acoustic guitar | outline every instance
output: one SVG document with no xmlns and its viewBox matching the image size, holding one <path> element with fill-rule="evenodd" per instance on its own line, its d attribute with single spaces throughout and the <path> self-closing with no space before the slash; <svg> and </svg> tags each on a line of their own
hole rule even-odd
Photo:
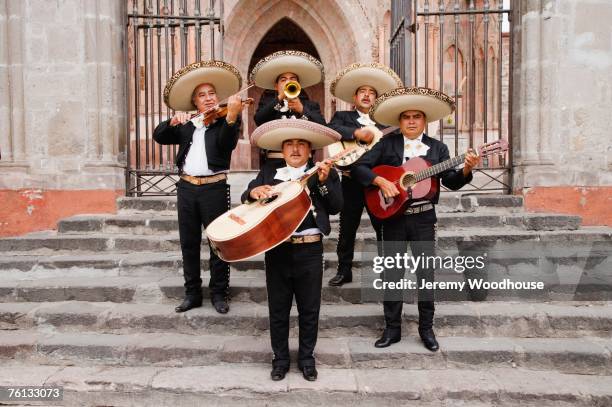
<svg viewBox="0 0 612 407">
<path fill-rule="evenodd" d="M 342 140 L 332 144 L 327 147 L 327 153 L 331 156 L 335 155 L 347 149 L 351 149 L 351 153 L 346 155 L 335 163 L 334 165 L 341 170 L 349 170 L 355 162 L 362 156 L 371 149 L 386 135 L 395 131 L 400 127 L 391 127 L 381 130 L 374 126 L 367 126 L 362 128 L 371 131 L 374 135 L 373 139 L 369 144 L 361 142 L 357 140 Z"/>
<path fill-rule="evenodd" d="M 272 194 L 268 197 L 240 205 L 223 214 L 210 223 L 206 231 L 211 247 L 220 258 L 228 262 L 240 261 L 260 254 L 286 241 L 295 231 L 307 216 L 312 204 L 306 185 L 309 178 L 317 172 L 318 167 L 314 166 L 296 181 L 286 181 L 272 186 Z M 333 163 L 352 151 L 348 148 L 330 158 Z"/>
<path fill-rule="evenodd" d="M 401 194 L 387 199 L 378 187 L 373 186 L 366 188 L 365 193 L 366 204 L 371 213 L 378 219 L 387 219 L 402 214 L 415 201 L 429 200 L 435 196 L 439 189 L 439 181 L 433 177 L 464 162 L 466 154 L 462 154 L 440 163 L 433 165 L 421 157 L 414 157 L 397 167 L 385 165 L 381 165 L 371 169 L 374 173 L 394 183 Z M 477 155 L 486 156 L 505 152 L 509 148 L 506 140 L 501 139 L 481 146 L 477 149 Z"/>
</svg>

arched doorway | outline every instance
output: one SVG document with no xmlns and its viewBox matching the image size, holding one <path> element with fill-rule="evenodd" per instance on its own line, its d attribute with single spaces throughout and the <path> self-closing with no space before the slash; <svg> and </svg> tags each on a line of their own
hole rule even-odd
<svg viewBox="0 0 612 407">
<path fill-rule="evenodd" d="M 320 57 L 316 47 L 308 35 L 294 22 L 288 18 L 283 18 L 273 25 L 263 37 L 253 53 L 249 65 L 248 71 L 250 72 L 256 63 L 263 58 L 275 52 L 283 50 L 295 50 L 305 52 L 320 60 Z M 249 97 L 253 98 L 255 103 L 249 107 L 248 111 L 249 129 L 255 129 L 254 115 L 260 100 L 262 96 L 275 95 L 274 91 L 254 87 L 249 90 Z M 301 90 L 308 98 L 317 102 L 322 106 L 325 106 L 325 98 L 324 83 L 318 83 L 320 84 Z M 259 168 L 259 149 L 253 145 L 251 148 L 251 168 L 255 169 Z"/>
<path fill-rule="evenodd" d="M 357 61 L 369 61 L 371 57 L 371 49 L 363 42 L 357 42 L 356 35 L 359 27 L 369 23 L 362 12 L 353 13 L 339 4 L 339 0 L 332 0 L 325 2 L 325 8 L 316 0 L 238 0 L 231 9 L 226 19 L 224 42 L 224 59 L 238 68 L 243 78 L 247 78 L 251 68 L 259 59 L 277 50 L 293 48 L 311 53 L 320 59 L 325 69 L 325 81 L 318 90 L 311 88 L 305 90 L 312 99 L 320 102 L 322 112 L 327 120 L 331 117 L 333 109 L 330 97 L 322 98 L 325 94 L 329 95 L 329 86 L 338 71 L 344 66 Z M 248 138 L 254 129 L 254 124 L 250 118 L 243 122 L 243 135 L 232 157 L 232 168 L 239 170 L 258 169 L 250 163 L 257 162 L 252 156 Z M 252 117 L 255 107 L 246 115 Z"/>
</svg>

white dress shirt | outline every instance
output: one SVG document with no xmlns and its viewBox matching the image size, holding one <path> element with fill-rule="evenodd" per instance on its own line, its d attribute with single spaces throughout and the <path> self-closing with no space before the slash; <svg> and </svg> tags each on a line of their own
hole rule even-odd
<svg viewBox="0 0 612 407">
<path fill-rule="evenodd" d="M 419 156 L 425 156 L 429 150 L 429 146 L 428 146 L 422 142 L 423 133 L 418 138 L 414 139 L 409 139 L 404 136 L 404 161 L 411 158 Z"/>
<path fill-rule="evenodd" d="M 203 126 L 194 131 L 192 143 L 185 160 L 183 168 L 183 172 L 192 176 L 205 176 L 214 175 L 214 172 L 209 169 L 207 159 L 205 143 L 205 135 L 207 128 Z"/>
<path fill-rule="evenodd" d="M 358 112 L 359 116 L 357 120 L 362 126 L 362 127 L 369 126 L 374 126 L 377 124 L 370 118 L 369 114 L 361 112 L 360 110 L 355 110 Z"/>
</svg>

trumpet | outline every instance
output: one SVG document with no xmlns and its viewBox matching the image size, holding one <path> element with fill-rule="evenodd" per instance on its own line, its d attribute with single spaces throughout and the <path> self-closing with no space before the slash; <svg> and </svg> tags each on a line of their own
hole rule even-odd
<svg viewBox="0 0 612 407">
<path fill-rule="evenodd" d="M 301 87 L 299 83 L 296 81 L 288 81 L 284 86 L 283 92 L 288 99 L 294 99 L 298 97 L 301 91 Z"/>
</svg>

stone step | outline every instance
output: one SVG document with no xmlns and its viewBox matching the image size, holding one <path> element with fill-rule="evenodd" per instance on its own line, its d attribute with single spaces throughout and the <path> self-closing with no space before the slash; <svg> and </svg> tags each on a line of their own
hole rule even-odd
<svg viewBox="0 0 612 407">
<path fill-rule="evenodd" d="M 463 369 L 435 369 L 413 370 L 391 368 L 375 369 L 336 369 L 320 367 L 318 381 L 306 382 L 294 365 L 285 380 L 277 382 L 270 380 L 270 366 L 244 365 L 238 369 L 233 365 L 182 367 L 65 366 L 16 363 L 3 366 L 4 375 L 0 376 L 0 386 L 62 386 L 64 390 L 62 405 L 69 406 L 98 405 L 104 399 L 104 405 L 174 405 L 291 406 L 336 405 L 369 406 L 390 406 L 405 405 L 429 407 L 446 405 L 480 407 L 495 405 L 499 407 L 584 407 L 612 405 L 612 378 L 608 376 L 567 374 L 557 372 L 528 370 L 519 368 Z"/>
<path fill-rule="evenodd" d="M 612 371 L 610 352 L 612 348 L 612 340 L 599 338 L 571 338 L 439 337 L 440 351 L 433 353 L 425 349 L 418 338 L 411 336 L 403 338 L 401 342 L 385 349 L 378 349 L 373 346 L 374 338 L 345 337 L 323 338 L 317 341 L 316 354 L 317 362 L 320 366 L 334 368 L 400 368 L 409 370 L 466 368 L 470 369 L 519 367 L 525 369 L 555 371 L 574 374 L 611 375 Z M 87 332 L 72 332 L 52 333 L 33 330 L 0 331 L 0 346 L 3 350 L 0 359 L 8 359 L 46 364 L 109 365 L 140 366 L 160 365 L 165 366 L 197 366 L 216 365 L 220 363 L 255 363 L 264 364 L 272 362 L 269 337 L 237 336 L 190 335 L 175 333 L 108 334 Z M 293 361 L 297 359 L 297 337 L 290 340 Z"/>
<path fill-rule="evenodd" d="M 514 195 L 480 194 L 442 193 L 439 202 L 439 207 L 445 207 L 452 211 L 464 211 L 468 212 L 476 210 L 483 207 L 488 208 L 506 208 L 513 210 L 522 208 L 523 204 L 523 197 Z M 176 211 L 176 197 L 121 197 L 117 199 L 117 207 L 119 211 Z M 233 205 L 239 204 L 238 200 L 233 198 L 232 201 Z"/>
<path fill-rule="evenodd" d="M 438 213 L 438 227 L 442 230 L 447 229 L 470 228 L 502 228 L 507 226 L 530 230 L 574 230 L 580 228 L 581 218 L 577 216 L 548 214 L 528 214 L 524 213 L 502 214 L 472 213 Z M 90 233 L 94 232 L 113 233 L 154 234 L 165 234 L 169 232 L 178 232 L 178 221 L 176 215 L 137 214 L 123 215 L 80 215 L 60 220 L 58 226 L 58 233 Z M 373 231 L 372 224 L 366 214 L 362 219 L 359 230 L 361 232 Z M 334 216 L 331 223 L 334 230 L 338 230 L 339 224 L 339 218 Z"/>
<path fill-rule="evenodd" d="M 113 334 L 162 333 L 178 333 L 188 335 L 222 335 L 267 336 L 269 327 L 267 304 L 232 302 L 230 312 L 225 315 L 218 314 L 207 301 L 202 307 L 183 313 L 175 313 L 174 304 L 88 302 L 68 301 L 63 302 L 22 302 L 0 303 L 0 330 L 49 330 L 63 332 L 86 331 Z M 533 338 L 569 338 L 592 337 L 610 338 L 612 327 L 612 303 L 557 302 L 547 303 L 487 302 L 437 303 L 434 325 L 438 336 Z M 328 338 L 354 336 L 376 338 L 380 333 L 384 324 L 381 304 L 337 304 L 322 304 L 319 325 L 319 336 Z M 414 304 L 406 304 L 403 309 L 403 336 L 417 335 L 418 313 Z M 297 311 L 294 305 L 291 311 L 291 334 L 297 337 Z"/>
<path fill-rule="evenodd" d="M 181 300 L 184 295 L 183 278 L 176 274 L 158 273 L 143 274 L 139 276 L 107 276 L 94 278 L 86 273 L 76 275 L 59 275 L 42 278 L 31 276 L 27 278 L 16 278 L 12 275 L 0 281 L 0 302 L 27 301 L 39 302 L 50 301 L 67 301 L 71 300 L 101 302 L 144 302 L 155 303 Z M 517 291 L 502 288 L 482 289 L 472 289 L 468 286 L 440 288 L 436 288 L 436 298 L 441 301 L 487 300 L 508 301 L 551 301 L 560 300 L 605 301 L 612 300 L 612 283 L 609 275 L 602 275 L 602 270 L 594 270 L 598 275 L 592 276 L 578 268 L 567 270 L 561 268 L 550 275 L 540 273 L 537 278 L 517 274 L 504 277 L 511 281 L 542 281 L 545 285 L 540 289 L 523 290 Z M 329 287 L 323 281 L 322 292 L 322 301 L 326 303 L 348 302 L 349 303 L 376 302 L 381 300 L 384 292 L 380 287 L 381 279 L 374 290 L 373 276 L 363 282 L 356 280 L 341 287 Z M 261 273 L 256 277 L 242 277 L 239 271 L 230 277 L 230 296 L 234 301 L 265 302 L 267 298 L 265 279 Z M 494 274 L 466 276 L 456 273 L 438 275 L 437 281 L 455 282 L 463 281 L 467 278 L 486 281 L 503 281 L 503 270 Z M 405 288 L 402 292 L 405 300 L 410 302 L 414 300 L 417 290 L 413 288 Z M 208 299 L 207 278 L 204 274 L 202 296 Z M 327 278 L 333 273 L 334 267 L 327 271 Z"/>
<path fill-rule="evenodd" d="M 0 270 L 3 276 L 19 279 L 30 279 L 48 277 L 92 276 L 94 278 L 113 276 L 146 276 L 152 273 L 173 275 L 177 274 L 182 275 L 183 262 L 180 249 L 170 251 L 152 252 L 141 251 L 125 252 L 108 251 L 90 252 L 81 251 L 74 254 L 64 251 L 53 251 L 48 254 L 41 253 L 37 250 L 14 252 L 0 256 Z M 486 262 L 490 275 L 538 273 L 545 268 L 549 271 L 570 266 L 590 271 L 593 275 L 596 270 L 604 271 L 604 280 L 607 273 L 605 267 L 612 259 L 612 244 L 595 243 L 579 245 L 576 243 L 570 248 L 543 245 L 539 248 L 532 244 L 519 244 L 483 248 L 481 253 L 486 253 Z M 358 279 L 361 273 L 372 273 L 373 263 L 374 245 L 361 243 L 356 244 L 356 249 L 366 250 L 354 252 L 353 270 L 354 278 Z M 264 254 L 243 261 L 230 263 L 230 270 L 244 276 L 246 272 L 258 272 L 262 275 L 264 267 Z M 328 244 L 324 253 L 324 277 L 334 275 L 338 264 L 338 258 L 333 246 Z M 209 256 L 208 247 L 203 246 L 201 256 L 201 270 L 207 274 Z M 456 250 L 447 249 L 439 251 L 440 256 L 452 256 L 457 254 Z"/>
<path fill-rule="evenodd" d="M 10 256 L 10 253 L 26 251 L 39 252 L 46 254 L 56 251 L 91 251 L 95 252 L 108 251 L 122 252 L 149 251 L 163 252 L 170 251 L 178 251 L 180 247 L 178 232 L 172 232 L 161 235 L 143 235 L 98 233 L 91 235 L 63 234 L 52 231 L 32 233 L 24 236 L 4 238 L 0 239 L 0 257 Z M 612 242 L 612 227 L 585 227 L 578 230 L 566 230 L 544 231 L 523 230 L 506 227 L 497 229 L 485 228 L 475 228 L 456 230 L 443 230 L 438 232 L 438 246 L 444 249 L 453 248 L 460 242 L 480 243 L 489 245 L 497 243 L 532 242 L 539 242 L 564 245 L 578 243 L 601 242 Z M 335 251 L 339 234 L 335 231 L 324 239 L 326 251 Z M 358 233 L 356 241 L 375 244 L 375 233 Z M 355 251 L 361 251 L 361 247 L 357 245 Z M 202 245 L 206 244 L 205 237 Z"/>
</svg>

